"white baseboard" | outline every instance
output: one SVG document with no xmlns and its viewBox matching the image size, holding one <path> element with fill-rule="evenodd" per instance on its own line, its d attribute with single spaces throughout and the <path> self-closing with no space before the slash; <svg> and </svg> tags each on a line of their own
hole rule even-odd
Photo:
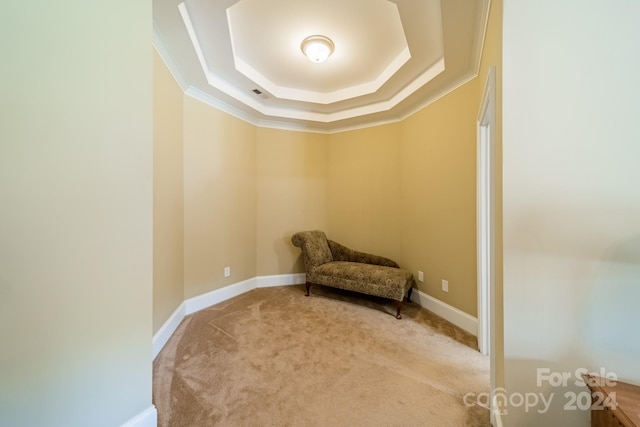
<svg viewBox="0 0 640 427">
<path fill-rule="evenodd" d="M 289 285 L 304 284 L 306 281 L 306 273 L 299 273 L 295 274 L 274 275 L 266 276 L 257 276 L 257 288 Z"/>
<path fill-rule="evenodd" d="M 153 351 L 152 358 L 154 359 L 165 345 L 186 315 L 186 306 L 184 301 L 172 314 L 169 318 L 154 335 L 152 339 L 152 345 Z"/>
<path fill-rule="evenodd" d="M 152 338 L 153 360 L 158 355 L 185 316 L 205 308 L 227 300 L 244 293 L 257 288 L 298 284 L 305 283 L 306 277 L 305 273 L 299 273 L 297 274 L 287 274 L 281 275 L 259 276 L 218 289 L 212 291 L 186 300 L 175 310 L 169 318 Z"/>
<path fill-rule="evenodd" d="M 157 427 L 157 412 L 155 407 L 156 406 L 152 405 L 121 425 L 120 427 Z"/>
<path fill-rule="evenodd" d="M 185 300 L 174 312 L 153 337 L 152 341 L 153 353 L 153 359 L 157 356 L 185 316 L 205 308 L 219 303 L 257 288 L 303 284 L 307 281 L 305 273 L 259 276 L 240 282 Z M 462 311 L 422 292 L 414 288 L 412 294 L 412 301 L 420 305 L 475 336 L 477 336 L 477 319 Z"/>
<path fill-rule="evenodd" d="M 414 288 L 412 292 L 411 300 L 469 333 L 477 337 L 477 318 L 470 315 L 427 294 L 415 288 Z"/>
<path fill-rule="evenodd" d="M 184 302 L 186 310 L 185 315 L 188 315 L 205 308 L 219 303 L 257 288 L 257 279 L 254 277 L 216 290 L 194 297 L 188 299 Z"/>
</svg>

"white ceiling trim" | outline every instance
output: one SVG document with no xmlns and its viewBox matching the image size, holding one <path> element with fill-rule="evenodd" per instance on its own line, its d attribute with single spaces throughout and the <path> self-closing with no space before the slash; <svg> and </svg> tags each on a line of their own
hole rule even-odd
<svg viewBox="0 0 640 427">
<path fill-rule="evenodd" d="M 166 43 L 154 21 L 153 25 L 152 44 L 160 56 L 170 72 L 183 92 L 185 92 L 189 86 L 187 80 L 180 71 L 180 67 L 176 63 L 167 47 Z"/>
<path fill-rule="evenodd" d="M 215 108 L 242 120 L 257 126 L 259 126 L 260 121 L 252 115 L 242 110 L 232 106 L 209 94 L 193 86 L 190 86 L 183 92 L 187 95 L 205 104 Z"/>
<path fill-rule="evenodd" d="M 390 110 L 413 93 L 413 92 L 427 83 L 445 69 L 443 58 L 427 69 L 389 100 L 343 110 L 333 113 L 322 113 L 289 108 L 274 107 L 265 105 L 247 92 L 239 89 L 210 71 L 208 67 L 185 2 L 178 4 L 179 11 L 184 21 L 189 36 L 196 52 L 197 57 L 205 74 L 207 82 L 213 87 L 234 98 L 261 113 L 269 116 L 326 123 L 343 120 Z"/>
<path fill-rule="evenodd" d="M 475 42 L 473 58 L 473 68 L 477 74 L 481 65 L 482 56 L 484 48 L 484 43 L 488 26 L 489 17 L 489 13 L 491 8 L 491 0 L 481 0 L 483 4 L 481 8 L 482 15 L 481 22 L 482 28 L 481 32 L 482 36 L 477 38 Z"/>
<path fill-rule="evenodd" d="M 329 123 L 375 113 L 388 110 L 392 108 L 440 73 L 444 70 L 444 59 L 440 59 L 438 62 L 424 72 L 420 77 L 404 88 L 389 100 L 332 113 L 322 113 L 298 110 L 296 109 L 267 106 L 263 105 L 252 96 L 245 92 L 240 91 L 212 73 L 207 72 L 206 76 L 208 83 L 231 96 L 232 95 L 241 102 L 255 109 L 261 113 L 268 116 L 302 120 L 309 120 L 324 123 Z"/>
<path fill-rule="evenodd" d="M 184 93 L 189 96 L 203 103 L 256 126 L 260 127 L 284 130 L 299 131 L 326 134 L 332 134 L 399 122 L 404 120 L 477 77 L 477 72 L 464 77 L 447 89 L 440 92 L 418 104 L 404 115 L 395 119 L 375 120 L 359 125 L 350 125 L 335 127 L 329 130 L 307 124 L 299 124 L 269 119 L 257 119 L 252 115 L 245 112 L 224 102 L 219 99 L 192 86 L 184 86 L 184 80 L 170 54 L 164 46 L 162 38 L 155 28 L 153 42 L 154 47 Z"/>
<path fill-rule="evenodd" d="M 322 92 L 310 91 L 282 86 L 278 86 L 237 56 L 234 49 L 234 59 L 236 69 L 258 84 L 259 87 L 267 91 L 278 98 L 299 101 L 322 104 L 329 104 L 369 94 L 374 93 L 410 59 L 411 55 L 408 47 L 403 50 L 375 80 L 358 85 L 330 92 Z"/>
<path fill-rule="evenodd" d="M 330 134 L 398 122 L 404 120 L 462 86 L 477 76 L 481 62 L 488 22 L 491 0 L 479 0 L 482 16 L 480 20 L 476 21 L 477 31 L 482 35 L 474 41 L 472 64 L 468 73 L 448 85 L 413 104 L 399 116 L 373 115 L 367 120 L 361 120 L 354 123 L 350 121 L 331 123 L 326 121 L 316 122 L 310 122 L 308 118 L 300 118 L 300 121 L 286 119 L 286 116 L 274 115 L 268 110 L 262 113 L 262 108 L 257 108 L 251 112 L 252 106 L 248 109 L 234 102 L 223 101 L 228 96 L 235 98 L 237 96 L 222 93 L 220 98 L 214 93 L 206 92 L 191 85 L 182 73 L 182 68 L 178 65 L 167 47 L 168 45 L 153 21 L 153 45 L 180 87 L 186 95 L 198 100 L 212 107 L 259 127 Z M 203 52 L 196 52 L 199 60 Z M 248 99 L 254 99 L 252 94 Z M 179 10 L 181 5 L 176 5 Z"/>
</svg>

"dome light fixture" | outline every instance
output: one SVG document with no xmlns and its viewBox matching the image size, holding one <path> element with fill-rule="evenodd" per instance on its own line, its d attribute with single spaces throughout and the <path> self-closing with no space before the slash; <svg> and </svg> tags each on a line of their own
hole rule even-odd
<svg viewBox="0 0 640 427">
<path fill-rule="evenodd" d="M 331 39 L 325 36 L 319 35 L 312 35 L 304 39 L 301 44 L 301 50 L 310 61 L 316 63 L 321 63 L 327 60 L 328 57 L 333 53 L 335 46 Z"/>
</svg>

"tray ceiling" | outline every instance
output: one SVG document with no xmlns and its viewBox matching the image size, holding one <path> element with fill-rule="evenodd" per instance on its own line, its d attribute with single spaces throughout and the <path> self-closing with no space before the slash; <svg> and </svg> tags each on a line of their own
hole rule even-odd
<svg viewBox="0 0 640 427">
<path fill-rule="evenodd" d="M 326 132 L 333 132 L 402 120 L 477 75 L 490 0 L 398 0 L 394 2 L 386 0 L 209 0 L 153 0 L 154 44 L 185 93 L 259 126 Z M 300 47 L 302 40 L 311 35 L 324 35 L 333 41 L 336 49 L 325 63 L 313 63 L 304 56 Z"/>
</svg>

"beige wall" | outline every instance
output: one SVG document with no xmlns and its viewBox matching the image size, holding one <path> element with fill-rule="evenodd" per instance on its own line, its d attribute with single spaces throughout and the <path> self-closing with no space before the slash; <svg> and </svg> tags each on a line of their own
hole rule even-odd
<svg viewBox="0 0 640 427">
<path fill-rule="evenodd" d="M 227 262 L 212 271 L 212 260 L 202 251 L 206 233 L 214 234 L 213 228 L 223 227 L 205 213 L 214 210 L 217 202 L 191 197 L 192 184 L 207 181 L 213 187 L 224 188 L 225 172 L 221 168 L 220 150 L 207 141 L 206 133 L 214 135 L 231 126 L 244 126 L 244 143 L 248 148 L 255 140 L 255 156 L 247 152 L 246 163 L 255 162 L 256 200 L 256 275 L 272 275 L 303 271 L 299 251 L 290 244 L 290 235 L 297 230 L 316 228 L 324 229 L 331 238 L 357 249 L 387 256 L 397 260 L 416 274 L 419 269 L 425 272 L 425 283 L 418 284 L 420 289 L 472 315 L 476 315 L 475 188 L 476 121 L 481 95 L 479 84 L 475 79 L 405 121 L 399 123 L 328 135 L 259 128 L 254 127 L 187 97 L 185 104 L 185 137 L 192 141 L 185 141 L 185 214 L 206 216 L 193 222 L 185 217 L 185 230 L 190 229 L 192 245 L 185 249 L 185 288 L 199 282 L 196 290 L 184 293 L 187 298 L 219 287 L 212 279 Z M 440 279 L 449 279 L 450 291 L 444 294 L 440 287 Z M 246 203 L 250 197 L 246 192 L 239 199 Z M 207 205 L 208 209 L 194 208 L 198 203 Z M 224 284 L 237 283 L 237 278 Z M 249 224 L 249 216 L 242 223 Z M 199 224 L 209 229 L 201 230 Z"/>
<path fill-rule="evenodd" d="M 0 86 L 0 343 L 0 426 L 117 426 L 151 406 L 152 256 L 152 173 L 151 2 L 93 1 L 70 0 L 62 2 L 3 2 L 0 6 L 0 51 L 2 55 Z"/>
<path fill-rule="evenodd" d="M 476 120 L 479 107 L 478 85 L 476 78 L 402 122 L 401 178 L 402 182 L 402 261 L 417 276 L 418 269 L 424 272 L 424 283 L 418 283 L 418 289 L 465 312 L 475 316 L 477 311 L 476 298 L 476 217 L 475 211 L 476 189 Z M 442 292 L 441 279 L 449 280 L 449 292 Z"/>
<path fill-rule="evenodd" d="M 329 135 L 328 180 L 328 238 L 358 250 L 379 254 L 400 261 L 401 254 L 400 233 L 401 212 L 400 207 L 400 124 L 381 126 Z"/>
<path fill-rule="evenodd" d="M 475 80 L 400 123 L 329 135 L 329 179 L 328 206 L 329 222 L 328 233 L 331 238 L 354 248 L 387 256 L 398 261 L 403 267 L 411 270 L 417 278 L 417 270 L 425 271 L 425 282 L 418 284 L 419 289 L 472 315 L 476 314 L 475 207 L 475 173 L 476 133 L 475 124 L 480 98 Z M 440 279 L 449 279 L 450 290 L 447 294 L 440 290 Z"/>
<path fill-rule="evenodd" d="M 255 158 L 257 251 L 256 256 L 257 276 L 303 272 L 299 250 L 291 245 L 290 236 L 294 231 L 318 228 L 326 231 L 330 238 L 355 248 L 391 257 L 410 268 L 409 260 L 417 259 L 411 270 L 425 270 L 426 283 L 435 282 L 434 277 L 448 278 L 451 287 L 448 295 L 440 296 L 439 286 L 422 289 L 471 314 L 475 314 L 475 122 L 479 103 L 478 87 L 472 82 L 405 122 L 329 135 L 259 128 L 255 128 L 255 157 L 246 157 L 248 164 Z M 185 159 L 185 177 L 195 172 L 189 161 L 198 161 L 205 177 L 185 179 L 185 213 L 191 183 L 208 181 L 213 185 L 222 186 L 226 175 L 212 175 L 221 159 L 193 150 L 193 160 Z M 209 122 L 209 132 L 214 133 L 216 128 L 208 117 L 217 113 L 220 127 L 243 122 L 187 98 L 185 102 L 185 136 L 191 131 L 186 129 L 188 121 L 197 127 Z M 185 218 L 185 229 L 192 227 L 193 235 L 204 241 L 200 227 L 221 227 L 213 221 L 190 221 Z M 194 261 L 190 258 L 202 256 L 194 245 L 192 255 L 185 255 L 185 266 Z M 192 139 L 207 148 L 206 136 L 200 134 Z M 194 296 L 216 288 L 204 285 Z M 212 262 L 204 259 L 198 263 L 208 269 Z M 423 244 L 416 244 L 419 235 L 428 236 Z M 461 115 L 466 115 L 468 124 L 461 127 Z M 201 208 L 193 210 L 202 214 Z"/>
<path fill-rule="evenodd" d="M 270 129 L 258 128 L 256 132 L 257 144 L 257 275 L 286 274 L 304 272 L 300 250 L 291 244 L 290 237 L 296 231 L 316 229 L 327 230 L 327 198 L 328 154 L 327 135 Z"/>
<path fill-rule="evenodd" d="M 190 97 L 184 97 L 184 131 L 183 150 L 184 167 L 184 297 L 190 298 L 230 284 L 236 283 L 256 276 L 256 250 L 257 246 L 256 229 L 256 127 L 202 103 Z M 225 278 L 223 274 L 225 265 L 231 267 L 231 277 Z"/>
<path fill-rule="evenodd" d="M 154 49 L 153 92 L 154 175 L 153 191 L 154 197 L 153 240 L 154 244 L 153 259 L 153 332 L 156 333 L 163 324 L 184 300 L 183 269 L 183 141 L 183 93 L 161 58 Z"/>
<path fill-rule="evenodd" d="M 640 57 L 638 53 L 640 2 L 627 1 L 601 3 L 570 0 L 561 2 L 547 0 L 535 2 L 506 2 L 504 9 L 503 51 L 504 101 L 503 187 L 504 207 L 504 318 L 505 386 L 509 393 L 555 393 L 551 409 L 545 413 L 509 406 L 505 426 L 544 425 L 583 426 L 589 423 L 588 411 L 563 409 L 569 398 L 565 393 L 583 393 L 587 387 L 575 385 L 577 368 L 615 373 L 621 380 L 640 384 L 640 343 L 637 326 L 640 322 L 640 167 L 640 123 L 638 113 Z M 538 386 L 537 368 L 546 368 L 554 372 L 568 372 L 571 376 L 566 386 L 553 387 L 545 380 Z"/>
</svg>

